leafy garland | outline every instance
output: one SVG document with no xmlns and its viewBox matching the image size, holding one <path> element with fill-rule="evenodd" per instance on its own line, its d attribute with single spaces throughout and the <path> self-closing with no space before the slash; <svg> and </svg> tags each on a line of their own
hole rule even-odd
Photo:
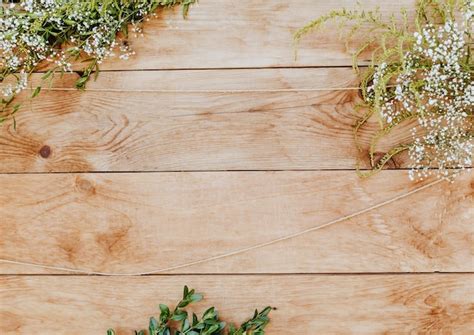
<svg viewBox="0 0 474 335">
<path fill-rule="evenodd" d="M 407 151 L 411 162 L 410 179 L 422 179 L 434 174 L 441 178 L 451 179 L 461 170 L 472 166 L 474 147 L 474 126 L 473 122 L 474 84 L 472 48 L 473 44 L 472 33 L 474 2 L 469 0 L 421 0 L 417 2 L 415 17 L 411 18 L 404 9 L 400 16 L 392 15 L 385 20 L 379 9 L 373 11 L 355 10 L 335 10 L 309 23 L 294 34 L 296 42 L 311 31 L 319 29 L 330 20 L 338 22 L 349 43 L 359 31 L 363 32 L 365 41 L 353 55 L 353 66 L 359 76 L 363 102 L 357 105 L 356 109 L 365 113 L 353 126 L 357 148 L 362 151 L 358 136 L 362 128 L 374 114 L 378 117 L 380 128 L 372 137 L 368 153 L 372 169 L 368 171 L 357 171 L 361 176 L 365 177 L 381 170 L 390 159 L 401 152 Z M 376 159 L 376 148 L 380 140 L 398 126 L 410 120 L 416 120 L 417 124 L 412 130 L 412 142 L 399 144 L 391 149 L 380 159 Z M 367 69 L 361 70 L 357 65 L 361 55 L 370 51 L 373 59 Z"/>
<path fill-rule="evenodd" d="M 208 308 L 203 314 L 201 319 L 193 312 L 191 322 L 188 318 L 188 313 L 184 308 L 191 303 L 201 301 L 204 295 L 196 293 L 194 289 L 189 290 L 185 285 L 183 292 L 183 298 L 178 303 L 174 310 L 171 311 L 167 305 L 159 304 L 160 314 L 158 320 L 154 317 L 149 318 L 148 335 L 222 335 L 226 328 L 226 323 L 220 320 L 215 307 Z M 237 329 L 233 324 L 229 325 L 227 332 L 228 335 L 265 335 L 264 329 L 269 322 L 268 315 L 272 309 L 269 305 L 261 311 L 255 310 L 253 317 L 243 323 Z M 135 331 L 135 335 L 146 335 L 146 330 Z M 106 335 L 115 335 L 114 329 L 109 329 Z"/>
<path fill-rule="evenodd" d="M 134 53 L 127 41 L 130 26 L 134 34 L 141 34 L 143 22 L 156 15 L 157 10 L 182 4 L 183 16 L 187 14 L 190 5 L 198 0 L 93 0 L 89 1 L 75 0 L 22 0 L 3 2 L 0 8 L 0 84 L 4 84 L 0 90 L 2 97 L 0 104 L 0 123 L 14 116 L 21 104 L 13 104 L 15 96 L 27 88 L 29 75 L 40 67 L 48 66 L 48 70 L 42 77 L 42 81 L 51 81 L 56 73 L 64 74 L 72 71 L 72 63 L 80 61 L 85 65 L 78 71 L 81 75 L 75 84 L 76 88 L 84 89 L 91 76 L 97 76 L 99 72 L 99 65 L 106 59 L 118 52 L 121 59 L 126 59 Z M 41 90 L 41 85 L 34 89 L 32 97 L 37 96 Z"/>
</svg>

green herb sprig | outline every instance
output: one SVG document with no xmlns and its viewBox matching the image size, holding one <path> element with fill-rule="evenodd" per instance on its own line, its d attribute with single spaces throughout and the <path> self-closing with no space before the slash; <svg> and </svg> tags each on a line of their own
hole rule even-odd
<svg viewBox="0 0 474 335">
<path fill-rule="evenodd" d="M 159 318 L 151 317 L 149 321 L 148 331 L 148 335 L 222 335 L 226 330 L 228 335 L 265 335 L 265 328 L 269 322 L 268 315 L 273 307 L 266 307 L 261 311 L 255 310 L 253 317 L 243 323 L 237 328 L 231 324 L 226 328 L 226 323 L 220 320 L 215 307 L 211 307 L 206 310 L 200 319 L 194 312 L 190 318 L 185 308 L 192 303 L 202 301 L 203 295 L 185 286 L 183 292 L 183 297 L 172 311 L 167 305 L 159 304 L 160 314 Z M 135 335 L 147 335 L 144 329 L 139 331 L 135 331 Z M 117 333 L 112 329 L 108 329 L 106 335 L 114 335 Z"/>
</svg>

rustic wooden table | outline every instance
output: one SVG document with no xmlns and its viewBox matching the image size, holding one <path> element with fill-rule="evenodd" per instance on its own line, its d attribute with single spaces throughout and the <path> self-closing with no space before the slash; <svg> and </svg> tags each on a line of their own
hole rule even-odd
<svg viewBox="0 0 474 335">
<path fill-rule="evenodd" d="M 181 18 L 179 10 L 165 12 L 145 27 L 145 37 L 130 40 L 138 55 L 127 61 L 113 60 L 104 65 L 100 76 L 84 93 L 69 89 L 78 74 L 66 75 L 18 114 L 16 132 L 10 123 L 0 128 L 0 258 L 94 271 L 124 273 L 144 272 L 179 265 L 261 243 L 334 220 L 413 190 L 425 182 L 410 182 L 406 173 L 407 157 L 397 157 L 388 170 L 363 181 L 353 171 L 358 154 L 353 142 L 354 103 L 359 100 L 350 56 L 332 28 L 302 40 L 297 60 L 292 53 L 292 33 L 306 22 L 334 8 L 355 6 L 356 0 L 263 0 L 241 1 L 203 0 L 191 9 L 188 21 Z M 238 322 L 266 304 L 279 308 L 271 313 L 270 334 L 473 334 L 473 196 L 474 174 L 470 171 L 451 184 L 442 183 L 347 221 L 282 242 L 240 254 L 154 275 L 122 277 L 85 275 L 21 265 L 0 264 L 0 334 L 103 334 L 111 326 L 124 335 L 147 324 L 148 316 L 156 314 L 158 302 L 173 304 L 186 284 L 206 294 L 206 305 L 217 305 L 222 316 Z M 363 1 L 367 9 L 379 4 L 386 13 L 412 7 L 414 0 L 387 1 Z M 391 140 L 409 138 L 409 126 L 399 130 Z M 362 143 L 368 144 L 370 131 L 377 127 L 375 120 L 362 135 Z M 393 143 L 383 143 L 381 152 Z"/>
</svg>

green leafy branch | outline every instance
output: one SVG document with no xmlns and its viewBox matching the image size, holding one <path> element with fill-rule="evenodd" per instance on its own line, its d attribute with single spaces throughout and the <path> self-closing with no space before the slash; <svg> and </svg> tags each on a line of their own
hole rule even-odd
<svg viewBox="0 0 474 335">
<path fill-rule="evenodd" d="M 183 297 L 172 311 L 167 305 L 159 304 L 160 314 L 158 318 L 150 317 L 148 329 L 148 335 L 221 335 L 227 330 L 228 335 L 265 335 L 265 328 L 269 322 L 268 315 L 273 307 L 266 307 L 261 311 L 255 310 L 253 317 L 244 322 L 237 328 L 231 323 L 226 330 L 227 323 L 220 320 L 215 307 L 211 307 L 206 310 L 200 319 L 194 312 L 189 318 L 189 314 L 184 308 L 191 304 L 203 300 L 203 295 L 185 286 L 183 292 Z M 135 335 L 146 335 L 146 330 L 135 331 Z M 116 335 L 114 329 L 109 329 L 106 335 Z"/>
</svg>

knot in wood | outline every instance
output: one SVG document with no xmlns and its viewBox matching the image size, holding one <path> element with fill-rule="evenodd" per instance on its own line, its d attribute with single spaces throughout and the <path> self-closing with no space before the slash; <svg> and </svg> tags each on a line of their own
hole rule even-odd
<svg viewBox="0 0 474 335">
<path fill-rule="evenodd" d="M 86 179 L 81 178 L 77 178 L 76 181 L 76 186 L 78 190 L 84 193 L 89 194 L 95 194 L 95 188 L 92 182 Z"/>
<path fill-rule="evenodd" d="M 50 146 L 46 145 L 43 145 L 39 151 L 40 156 L 45 159 L 49 157 L 51 153 L 51 149 Z"/>
</svg>

